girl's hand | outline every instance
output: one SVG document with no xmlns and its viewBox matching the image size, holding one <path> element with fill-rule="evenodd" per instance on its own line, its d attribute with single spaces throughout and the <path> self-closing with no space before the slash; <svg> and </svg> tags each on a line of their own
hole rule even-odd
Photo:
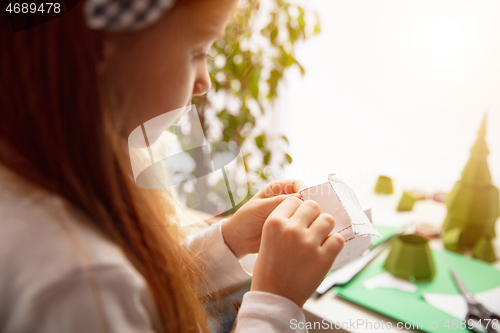
<svg viewBox="0 0 500 333">
<path fill-rule="evenodd" d="M 287 199 L 274 210 L 264 224 L 261 248 L 253 272 L 251 290 L 267 292 L 282 296 L 291 300 L 301 307 L 317 288 L 329 270 L 336 257 L 343 247 L 344 239 L 340 234 L 336 233 L 328 236 L 333 229 L 335 224 L 333 217 L 328 214 L 320 214 L 320 207 L 316 202 L 309 200 L 303 202 L 299 199 L 291 197 Z"/>
<path fill-rule="evenodd" d="M 274 182 L 267 185 L 262 189 L 251 199 L 246 203 L 229 219 L 223 222 L 221 226 L 223 236 L 226 243 L 238 259 L 250 253 L 255 253 L 259 252 L 262 230 L 264 223 L 273 210 L 286 199 L 292 196 L 296 196 L 299 201 L 297 192 L 307 187 L 301 180 L 284 180 Z"/>
</svg>

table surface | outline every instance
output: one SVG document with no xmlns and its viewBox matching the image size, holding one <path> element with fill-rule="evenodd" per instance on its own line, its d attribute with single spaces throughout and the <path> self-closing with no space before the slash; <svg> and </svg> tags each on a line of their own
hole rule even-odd
<svg viewBox="0 0 500 333">
<path fill-rule="evenodd" d="M 418 330 L 408 329 L 397 329 L 398 321 L 346 300 L 336 295 L 334 288 L 318 299 L 313 298 L 309 299 L 304 306 L 305 311 L 309 321 L 315 318 L 314 321 L 321 321 L 324 319 L 344 325 L 342 331 L 353 332 L 393 332 L 397 331 L 418 332 Z M 405 230 L 411 231 L 418 223 L 429 223 L 437 226 L 441 226 L 447 213 L 445 204 L 430 200 L 425 200 L 416 202 L 413 212 L 409 213 L 400 213 L 402 218 L 412 221 Z M 399 191 L 394 194 L 389 196 L 377 195 L 373 195 L 370 201 L 373 208 L 373 221 L 376 225 L 378 221 L 377 213 L 387 213 L 394 217 L 398 217 L 395 208 L 403 191 Z M 494 245 L 497 258 L 500 258 L 500 237 L 497 236 L 494 240 Z M 437 239 L 430 242 L 431 248 L 442 249 L 443 247 L 441 239 Z M 376 258 L 374 262 L 384 260 L 389 250 L 387 249 Z M 496 227 L 497 235 L 500 235 L 500 223 L 498 221 Z M 500 269 L 500 260 L 493 264 L 496 268 Z M 313 328 L 310 333 L 317 332 Z M 370 323 L 374 326 L 370 329 Z M 316 330 L 323 332 L 326 330 Z"/>
</svg>

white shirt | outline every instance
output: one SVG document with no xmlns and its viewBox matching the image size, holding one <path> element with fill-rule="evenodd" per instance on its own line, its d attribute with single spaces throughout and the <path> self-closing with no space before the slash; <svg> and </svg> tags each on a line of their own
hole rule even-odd
<svg viewBox="0 0 500 333">
<path fill-rule="evenodd" d="M 154 332 L 160 330 L 154 304 L 143 276 L 137 271 L 118 246 L 105 237 L 89 223 L 85 221 L 86 217 L 65 200 L 22 181 L 10 172 L 0 167 L 0 332 L 17 333 L 38 332 L 42 333 L 93 332 Z M 245 294 L 237 319 L 236 333 L 260 332 L 306 332 L 305 329 L 291 329 L 291 321 L 305 323 L 304 313 L 296 304 L 286 298 L 269 293 L 252 291 Z M 183 242 L 205 265 L 206 278 L 217 290 L 250 279 L 252 267 L 244 268 L 224 242 L 219 222 L 195 235 L 189 237 Z"/>
</svg>

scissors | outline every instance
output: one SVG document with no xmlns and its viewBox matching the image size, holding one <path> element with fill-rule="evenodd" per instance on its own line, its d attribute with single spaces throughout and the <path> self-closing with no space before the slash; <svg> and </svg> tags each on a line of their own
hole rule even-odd
<svg viewBox="0 0 500 333">
<path fill-rule="evenodd" d="M 458 289 L 465 299 L 468 306 L 468 312 L 466 316 L 466 323 L 468 328 L 476 332 L 500 333 L 500 315 L 497 314 L 490 311 L 475 299 L 473 294 L 469 291 L 463 282 L 453 270 L 449 270 Z M 473 328 L 470 327 L 474 324 Z"/>
</svg>

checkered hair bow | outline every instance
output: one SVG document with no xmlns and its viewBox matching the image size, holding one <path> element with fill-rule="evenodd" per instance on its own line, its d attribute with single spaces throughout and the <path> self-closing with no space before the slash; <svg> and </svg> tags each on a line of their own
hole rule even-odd
<svg viewBox="0 0 500 333">
<path fill-rule="evenodd" d="M 92 29 L 101 30 L 113 30 L 117 31 L 130 30 L 136 30 L 144 27 L 154 22 L 165 12 L 173 6 L 175 0 L 86 0 L 85 7 L 85 15 L 87 26 Z"/>
</svg>

